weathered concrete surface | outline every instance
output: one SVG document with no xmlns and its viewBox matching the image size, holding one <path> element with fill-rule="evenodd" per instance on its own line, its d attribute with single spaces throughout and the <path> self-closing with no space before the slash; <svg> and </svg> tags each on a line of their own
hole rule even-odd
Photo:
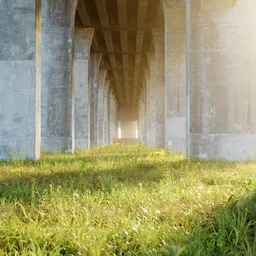
<svg viewBox="0 0 256 256">
<path fill-rule="evenodd" d="M 96 147 L 98 142 L 97 139 L 98 132 L 97 128 L 98 120 L 98 94 L 99 74 L 99 68 L 102 56 L 101 54 L 93 53 L 91 53 L 90 60 L 89 84 L 90 98 L 89 100 L 90 104 L 90 147 Z"/>
<path fill-rule="evenodd" d="M 104 103 L 104 89 L 105 81 L 107 70 L 103 69 L 101 69 L 99 73 L 98 93 L 98 101 L 97 126 L 97 144 L 98 146 L 102 146 L 104 143 Z"/>
<path fill-rule="evenodd" d="M 0 33 L 1 37 L 0 44 L 0 158 L 5 160 L 14 158 L 16 159 L 21 158 L 38 159 L 40 155 L 40 99 L 41 93 L 41 56 L 40 48 L 41 40 L 41 30 L 40 23 L 41 16 L 39 11 L 41 7 L 38 2 L 31 0 L 25 1 L 0 1 Z"/>
<path fill-rule="evenodd" d="M 186 94 L 185 90 L 186 78 L 186 62 L 185 17 L 185 1 L 181 1 L 178 3 L 173 3 L 169 0 L 163 0 L 164 6 L 165 30 L 165 97 L 166 101 L 165 125 L 165 145 L 166 149 L 171 141 L 173 151 L 178 152 L 184 152 L 186 145 Z"/>
<path fill-rule="evenodd" d="M 109 124 L 108 126 L 109 120 L 109 104 L 108 99 L 109 101 L 108 93 L 109 95 L 110 80 L 106 80 L 105 82 L 104 89 L 104 100 L 103 113 L 104 119 L 103 124 L 104 136 L 103 141 L 105 146 L 109 145 Z"/>
<path fill-rule="evenodd" d="M 164 37 L 164 29 L 153 29 L 152 32 L 154 47 L 155 51 L 154 62 L 155 81 L 153 87 L 153 95 L 155 103 L 154 104 L 156 113 L 155 114 L 155 130 L 156 134 L 155 137 L 156 143 L 155 141 L 155 146 L 159 148 L 165 148 L 165 74 L 164 47 L 165 42 Z"/>
<path fill-rule="evenodd" d="M 191 106 L 192 110 L 191 126 L 192 134 L 192 153 L 194 157 L 206 159 L 246 160 L 252 158 L 256 158 L 256 125 L 255 121 L 256 111 L 256 107 L 255 102 L 252 98 L 256 91 L 255 78 L 255 71 L 254 71 L 256 55 L 255 46 L 255 36 L 256 28 L 254 11 L 256 7 L 256 2 L 252 0 L 224 1 L 212 1 L 194 1 L 192 5 L 192 51 L 191 55 L 192 65 L 192 102 Z"/>
<path fill-rule="evenodd" d="M 73 45 L 74 23 L 74 17 L 77 1 L 78 0 L 43 0 L 42 3 L 42 150 L 50 152 L 69 150 L 68 151 L 73 153 L 74 147 L 74 92 L 72 74 Z"/>
<path fill-rule="evenodd" d="M 75 94 L 75 149 L 81 150 L 85 149 L 89 149 L 89 143 L 88 139 L 89 129 L 89 122 L 88 118 L 89 106 L 89 71 L 90 51 L 92 39 L 94 32 L 93 28 L 83 28 L 75 30 L 75 50 L 74 59 L 75 57 L 74 66 L 74 72 Z"/>
</svg>

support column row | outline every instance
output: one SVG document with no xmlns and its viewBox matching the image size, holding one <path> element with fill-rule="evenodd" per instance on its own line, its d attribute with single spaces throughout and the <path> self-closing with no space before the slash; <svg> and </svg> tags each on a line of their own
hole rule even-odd
<svg viewBox="0 0 256 256">
<path fill-rule="evenodd" d="M 66 151 L 73 152 L 75 148 L 80 149 L 89 149 L 91 139 L 93 145 L 98 145 L 97 138 L 100 137 L 103 145 L 103 138 L 108 144 L 109 138 L 103 134 L 104 124 L 103 105 L 108 105 L 108 102 L 104 102 L 104 85 L 104 79 L 99 85 L 99 67 L 101 56 L 97 54 L 92 54 L 92 61 L 90 61 L 90 49 L 93 33 L 93 29 L 78 29 L 74 34 L 74 19 L 77 1 L 54 1 L 48 0 L 43 2 L 43 6 L 39 5 L 39 1 L 28 0 L 17 5 L 11 1 L 0 3 L 0 15 L 6 21 L 4 34 L 5 40 L 0 40 L 0 67 L 1 71 L 0 82 L 0 159 L 19 159 L 23 158 L 36 159 L 40 158 L 40 147 L 43 151 L 52 152 L 61 152 Z M 115 105 L 113 102 L 113 121 L 115 118 Z M 57 11 L 59 5 L 64 6 Z M 98 116 L 98 106 L 101 112 Z M 98 126 L 100 130 L 97 135 Z M 99 93 L 101 97 L 97 98 Z"/>
</svg>

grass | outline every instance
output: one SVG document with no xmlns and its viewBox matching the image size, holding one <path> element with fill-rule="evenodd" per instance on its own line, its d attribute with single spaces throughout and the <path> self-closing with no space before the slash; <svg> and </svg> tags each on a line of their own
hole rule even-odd
<svg viewBox="0 0 256 256">
<path fill-rule="evenodd" d="M 42 159 L 35 163 L 27 161 L 0 162 L 0 255 L 112 255 L 249 255 L 256 256 L 256 162 L 237 163 L 185 160 L 183 154 L 176 154 L 140 146 L 116 144 L 105 148 L 99 148 L 89 151 L 77 152 L 73 155 L 43 155 Z"/>
</svg>

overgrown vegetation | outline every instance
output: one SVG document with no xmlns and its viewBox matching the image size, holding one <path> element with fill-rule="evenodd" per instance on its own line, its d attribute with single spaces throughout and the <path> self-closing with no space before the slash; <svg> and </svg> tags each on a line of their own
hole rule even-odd
<svg viewBox="0 0 256 256">
<path fill-rule="evenodd" d="M 78 152 L 73 156 L 67 154 L 59 155 L 45 155 L 36 163 L 26 161 L 0 162 L 0 255 L 135 255 L 249 255 L 256 256 L 256 162 L 239 163 L 186 161 L 184 155 L 150 149 L 142 146 L 124 145 L 113 145 L 109 147 L 94 149 L 90 151 Z"/>
</svg>

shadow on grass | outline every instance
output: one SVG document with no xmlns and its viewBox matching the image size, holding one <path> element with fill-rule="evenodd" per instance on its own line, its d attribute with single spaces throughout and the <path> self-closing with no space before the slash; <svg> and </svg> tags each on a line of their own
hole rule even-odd
<svg viewBox="0 0 256 256">
<path fill-rule="evenodd" d="M 70 195 L 77 193 L 83 193 L 88 192 L 92 193 L 101 191 L 105 193 L 111 193 L 112 190 L 121 184 L 128 186 L 137 186 L 141 183 L 147 186 L 160 182 L 164 177 L 162 172 L 157 163 L 147 163 L 143 164 L 139 163 L 135 164 L 129 162 L 121 166 L 117 167 L 97 169 L 92 165 L 83 165 L 80 167 L 72 167 L 72 163 L 68 171 L 64 169 L 63 171 L 52 171 L 41 169 L 38 173 L 37 171 L 28 173 L 16 173 L 8 175 L 8 176 L 0 181 L 0 199 L 4 199 L 8 201 L 16 201 L 18 200 L 30 202 L 36 194 L 39 199 L 45 194 L 49 194 L 52 188 L 59 189 Z M 84 158 L 79 158 L 75 161 L 84 161 Z M 56 161 L 51 163 L 48 167 L 56 164 Z M 27 162 L 24 166 L 31 163 Z M 57 168 L 60 170 L 61 166 Z"/>
</svg>

